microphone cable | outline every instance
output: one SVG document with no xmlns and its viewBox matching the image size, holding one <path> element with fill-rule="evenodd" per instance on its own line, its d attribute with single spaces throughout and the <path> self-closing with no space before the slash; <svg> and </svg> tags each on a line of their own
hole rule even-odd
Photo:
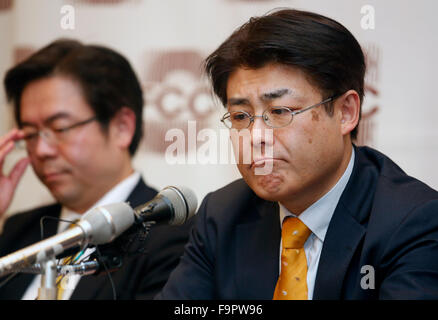
<svg viewBox="0 0 438 320">
<path fill-rule="evenodd" d="M 47 219 L 57 220 L 60 221 L 72 223 L 76 223 L 72 221 L 69 221 L 55 217 L 49 216 L 44 216 L 42 217 L 41 217 L 39 222 L 40 226 L 40 237 L 42 241 L 44 238 L 44 221 Z M 21 272 L 14 272 L 5 279 L 0 283 L 0 289 L 4 286 L 16 276 Z"/>
<path fill-rule="evenodd" d="M 0 289 L 5 285 L 17 275 L 20 273 L 18 272 L 14 272 L 16 273 L 13 273 L 10 275 L 4 280 L 0 283 Z"/>
<path fill-rule="evenodd" d="M 108 268 L 105 263 L 103 257 L 100 252 L 99 248 L 96 245 L 96 251 L 99 257 L 101 257 L 100 262 L 103 266 L 110 282 L 111 288 L 112 288 L 113 300 L 117 300 L 116 288 L 111 275 Z"/>
<path fill-rule="evenodd" d="M 101 258 L 100 261 L 108 276 L 112 290 L 113 298 L 115 300 L 117 300 L 117 295 L 115 285 L 111 275 L 100 251 L 97 245 L 95 248 L 97 255 Z M 78 224 L 74 221 L 71 221 L 55 217 L 47 216 L 43 216 L 40 220 L 40 235 L 42 241 L 44 238 L 44 222 L 46 219 L 50 219 L 69 223 L 74 224 Z M 15 272 L 10 275 L 0 283 L 0 290 L 4 286 L 16 276 L 21 272 Z M 85 250 L 88 245 L 89 244 L 85 244 L 80 253 L 80 255 L 76 258 L 79 259 L 85 251 Z M 87 259 L 91 254 L 86 257 L 83 257 L 83 260 Z M 81 229 L 83 228 L 78 225 Z"/>
<path fill-rule="evenodd" d="M 43 223 L 45 219 L 49 219 L 56 220 L 59 222 L 65 222 L 76 225 L 82 229 L 85 235 L 85 232 L 81 226 L 77 224 L 77 221 L 72 221 L 55 217 L 47 216 L 43 216 L 40 220 L 41 237 L 41 241 L 44 237 L 44 233 L 43 231 L 44 227 Z M 116 289 L 111 275 L 104 261 L 104 259 L 100 259 L 100 262 L 104 268 L 110 282 L 111 287 L 112 289 L 113 299 L 117 301 L 117 298 Z M 82 255 L 85 251 L 89 243 L 85 243 L 80 253 L 73 262 L 77 261 Z M 95 248 L 96 252 L 99 257 L 103 257 L 100 252 L 98 246 L 95 246 Z M 90 255 L 84 258 L 83 260 L 84 260 L 90 256 L 91 254 Z M 59 259 L 58 264 L 60 261 Z"/>
</svg>

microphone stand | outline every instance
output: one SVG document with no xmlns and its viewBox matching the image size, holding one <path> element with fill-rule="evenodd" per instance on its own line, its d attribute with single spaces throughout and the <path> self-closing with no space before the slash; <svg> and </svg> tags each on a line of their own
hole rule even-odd
<svg viewBox="0 0 438 320">
<path fill-rule="evenodd" d="M 91 256 L 92 260 L 72 265 L 57 265 L 54 255 L 46 255 L 46 259 L 40 263 L 37 263 L 27 267 L 15 267 L 15 272 L 34 274 L 41 274 L 41 284 L 38 290 L 38 300 L 57 300 L 58 289 L 56 283 L 57 275 L 88 275 L 95 274 L 105 271 L 113 271 L 119 269 L 122 265 L 125 256 L 131 254 L 142 253 L 142 250 L 131 252 L 129 249 L 132 243 L 129 239 L 138 234 L 141 242 L 145 241 L 150 229 L 155 223 L 155 221 L 142 221 L 140 217 L 137 221 L 137 226 L 126 231 L 124 235 L 110 244 L 107 244 L 108 248 L 116 247 L 115 252 L 104 250 L 103 255 L 94 252 Z M 147 212 L 150 208 L 143 208 L 143 212 Z M 143 231 L 138 233 L 138 229 Z M 13 272 L 12 268 L 9 272 Z"/>
<path fill-rule="evenodd" d="M 140 243 L 146 240 L 148 234 L 152 226 L 158 222 L 154 220 L 149 221 L 153 216 L 146 216 L 147 213 L 152 213 L 157 204 L 148 204 L 137 208 L 134 211 L 133 227 L 125 230 L 124 234 L 114 241 L 110 240 L 106 240 L 108 246 L 102 246 L 109 251 L 102 255 L 99 253 L 94 260 L 74 265 L 70 265 L 58 266 L 55 257 L 67 249 L 71 248 L 79 242 L 87 241 L 92 234 L 91 223 L 96 216 L 91 216 L 91 222 L 85 220 L 83 225 L 78 228 L 69 230 L 25 248 L 0 259 L 0 276 L 7 273 L 16 272 L 36 274 L 41 274 L 41 283 L 38 292 L 37 300 L 56 300 L 58 292 L 56 281 L 58 274 L 70 274 L 87 275 L 103 272 L 102 267 L 107 272 L 115 270 L 121 267 L 124 257 L 134 254 L 144 254 L 144 249 L 140 248 L 129 250 L 135 238 L 136 233 L 138 234 Z M 39 263 L 29 266 L 28 262 L 39 261 Z M 111 247 L 118 249 L 114 253 Z M 165 202 L 169 201 L 164 197 Z M 156 219 L 159 221 L 164 219 Z M 138 232 L 139 228 L 142 232 Z"/>
<path fill-rule="evenodd" d="M 56 261 L 54 258 L 38 264 L 35 264 L 31 267 L 20 269 L 18 272 L 34 274 L 41 274 L 41 285 L 38 291 L 38 295 L 37 300 L 57 300 L 58 289 L 56 283 L 57 276 L 61 274 L 65 275 L 69 274 L 78 275 L 90 275 L 95 273 L 100 267 L 99 263 L 95 260 L 73 265 L 57 265 Z"/>
<path fill-rule="evenodd" d="M 56 265 L 56 271 L 58 275 L 62 274 L 63 275 L 71 274 L 78 275 L 90 275 L 95 273 L 99 269 L 100 265 L 98 261 L 93 260 L 93 261 L 82 262 L 82 263 L 71 265 Z M 32 274 L 41 274 L 45 272 L 42 264 L 36 264 L 30 267 L 21 269 L 17 272 Z"/>
<path fill-rule="evenodd" d="M 56 261 L 54 257 L 42 263 L 42 269 L 41 285 L 38 291 L 38 296 L 37 300 L 57 300 L 57 292 L 58 290 L 56 284 L 57 273 L 56 266 Z"/>
</svg>

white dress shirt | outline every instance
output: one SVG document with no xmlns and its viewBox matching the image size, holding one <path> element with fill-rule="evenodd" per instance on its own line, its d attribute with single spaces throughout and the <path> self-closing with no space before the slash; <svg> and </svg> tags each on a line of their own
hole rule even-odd
<svg viewBox="0 0 438 320">
<path fill-rule="evenodd" d="M 299 219 L 311 230 L 311 233 L 304 245 L 304 249 L 307 261 L 308 270 L 307 273 L 308 299 L 312 301 L 316 275 L 319 263 L 320 256 L 322 249 L 326 233 L 330 222 L 337 205 L 351 175 L 353 168 L 355 155 L 353 148 L 351 157 L 347 168 L 342 176 L 334 187 L 322 197 L 299 215 Z M 280 225 L 282 226 L 283 220 L 288 216 L 296 216 L 279 203 L 280 209 Z M 281 254 L 282 248 L 280 243 L 280 260 L 279 267 L 281 273 Z"/>
<path fill-rule="evenodd" d="M 114 187 L 107 193 L 88 210 L 90 210 L 96 207 L 113 203 L 122 202 L 126 201 L 128 197 L 138 183 L 141 177 L 140 173 L 135 172 Z M 63 291 L 62 300 L 69 300 L 81 277 L 80 275 L 70 275 L 65 277 L 66 289 Z M 38 289 L 41 284 L 41 275 L 37 275 L 27 289 L 21 300 L 33 300 L 37 298 L 38 294 Z M 62 206 L 60 218 L 70 221 L 80 219 L 82 215 Z M 58 227 L 58 234 L 69 227 L 70 223 L 63 222 L 59 222 Z M 83 255 L 84 258 L 93 252 L 94 248 L 86 250 Z"/>
</svg>

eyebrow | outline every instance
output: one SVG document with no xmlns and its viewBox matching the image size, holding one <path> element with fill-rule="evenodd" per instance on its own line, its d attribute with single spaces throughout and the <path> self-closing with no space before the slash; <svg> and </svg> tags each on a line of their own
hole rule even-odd
<svg viewBox="0 0 438 320">
<path fill-rule="evenodd" d="M 59 119 L 62 119 L 71 118 L 71 116 L 69 113 L 65 112 L 59 112 L 49 117 L 43 121 L 44 125 L 49 125 L 55 121 Z M 27 126 L 33 127 L 37 127 L 37 125 L 33 123 L 24 121 L 22 121 L 21 124 L 22 127 Z"/>
<path fill-rule="evenodd" d="M 236 105 L 234 106 L 243 105 L 250 105 L 249 99 L 245 98 L 229 98 L 227 101 L 227 105 L 230 106 Z"/>
<path fill-rule="evenodd" d="M 280 98 L 286 95 L 291 95 L 294 93 L 291 89 L 287 88 L 281 88 L 270 92 L 264 93 L 260 96 L 260 100 L 267 102 Z M 229 98 L 227 101 L 227 105 L 230 106 L 250 105 L 251 104 L 248 98 Z"/>
<path fill-rule="evenodd" d="M 294 93 L 293 92 L 291 89 L 286 88 L 282 88 L 280 89 L 274 90 L 274 91 L 262 94 L 260 97 L 261 100 L 266 102 L 267 101 L 272 101 L 272 100 L 280 98 L 286 95 L 290 95 Z"/>
</svg>

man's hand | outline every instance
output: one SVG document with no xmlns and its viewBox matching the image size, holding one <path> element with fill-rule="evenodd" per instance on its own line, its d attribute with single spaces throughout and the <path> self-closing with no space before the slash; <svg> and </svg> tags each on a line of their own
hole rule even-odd
<svg viewBox="0 0 438 320">
<path fill-rule="evenodd" d="M 8 176 L 5 176 L 3 172 L 3 167 L 4 161 L 8 153 L 9 153 L 13 150 L 15 142 L 23 138 L 23 132 L 16 129 L 14 129 L 5 135 L 0 138 L 0 217 L 5 213 L 11 202 L 15 191 L 18 184 L 26 168 L 29 163 L 29 158 L 24 158 L 20 160 L 16 163 L 11 171 Z"/>
</svg>

